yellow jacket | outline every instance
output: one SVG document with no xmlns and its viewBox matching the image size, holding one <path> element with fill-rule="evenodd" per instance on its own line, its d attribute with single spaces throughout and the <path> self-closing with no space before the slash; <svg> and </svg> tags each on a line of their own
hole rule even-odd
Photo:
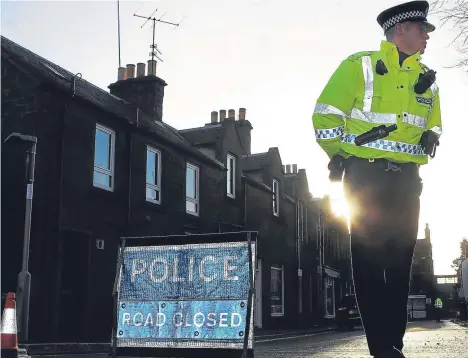
<svg viewBox="0 0 468 358">
<path fill-rule="evenodd" d="M 417 94 L 414 90 L 414 86 L 418 81 L 420 75 L 428 69 L 420 62 L 422 56 L 418 53 L 407 58 L 400 68 L 398 48 L 388 41 L 382 41 L 380 50 L 356 53 L 343 61 L 332 76 L 319 97 L 312 118 L 317 142 L 330 157 L 339 154 L 345 157 L 352 155 L 364 158 L 385 158 L 397 162 L 413 162 L 425 165 L 428 161 L 428 156 L 424 154 L 419 143 L 423 132 L 431 129 L 439 138 L 442 132 L 439 92 L 436 82 L 422 94 Z M 387 125 L 396 124 L 398 129 L 385 138 L 360 146 L 353 144 L 356 136 L 383 124 Z M 382 75 L 376 72 L 377 60 L 382 60 L 388 72 Z"/>
</svg>

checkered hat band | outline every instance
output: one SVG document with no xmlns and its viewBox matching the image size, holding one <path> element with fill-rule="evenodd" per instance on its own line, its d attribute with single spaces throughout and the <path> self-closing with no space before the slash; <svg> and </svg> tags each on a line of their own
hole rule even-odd
<svg viewBox="0 0 468 358">
<path fill-rule="evenodd" d="M 426 12 L 422 11 L 413 10 L 413 11 L 406 12 L 398 14 L 392 17 L 383 23 L 383 28 L 385 32 L 387 30 L 398 23 L 415 18 L 424 18 L 427 16 Z"/>
</svg>

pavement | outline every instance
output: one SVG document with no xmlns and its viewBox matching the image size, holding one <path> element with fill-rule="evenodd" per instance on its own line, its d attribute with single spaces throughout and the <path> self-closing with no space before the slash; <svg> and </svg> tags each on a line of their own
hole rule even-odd
<svg viewBox="0 0 468 358">
<path fill-rule="evenodd" d="M 299 337 L 295 339 L 277 340 L 256 345 L 255 358 L 337 358 L 365 358 L 370 357 L 367 347 L 365 336 L 362 329 L 350 332 L 337 332 L 321 334 L 307 337 Z M 418 323 L 414 322 L 409 324 L 404 342 L 405 344 L 404 353 L 407 358 L 468 358 L 468 329 L 452 322 L 445 321 L 440 323 L 427 321 Z"/>
<path fill-rule="evenodd" d="M 264 334 L 255 338 L 255 358 L 366 358 L 370 357 L 367 346 L 364 332 L 361 328 L 346 332 L 327 331 L 313 332 L 282 332 L 275 334 Z M 468 358 L 468 328 L 454 322 L 446 321 L 439 323 L 431 321 L 409 323 L 405 340 L 405 347 L 404 352 L 407 358 Z M 108 357 L 107 354 L 76 354 L 72 355 L 48 355 L 49 358 L 63 358 L 68 357 L 75 358 Z M 31 355 L 32 358 L 47 356 L 41 355 Z"/>
</svg>

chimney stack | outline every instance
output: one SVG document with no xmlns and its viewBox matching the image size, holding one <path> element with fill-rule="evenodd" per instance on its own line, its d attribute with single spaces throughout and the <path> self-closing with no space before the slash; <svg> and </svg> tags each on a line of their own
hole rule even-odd
<svg viewBox="0 0 468 358">
<path fill-rule="evenodd" d="M 119 67 L 118 70 L 118 81 L 125 80 L 126 80 L 127 70 L 125 67 Z"/>
<path fill-rule="evenodd" d="M 241 121 L 245 120 L 246 114 L 246 109 L 244 108 L 239 108 L 239 120 Z"/>
<path fill-rule="evenodd" d="M 235 110 L 233 109 L 229 109 L 228 114 L 228 119 L 236 120 L 235 119 Z"/>
<path fill-rule="evenodd" d="M 293 166 L 293 173 L 297 173 L 297 164 L 293 164 L 292 168 Z"/>
<path fill-rule="evenodd" d="M 137 66 L 137 77 L 141 77 L 145 76 L 146 72 L 145 74 L 145 65 L 146 67 L 145 63 L 138 63 Z"/>
<path fill-rule="evenodd" d="M 108 86 L 112 95 L 119 97 L 137 107 L 151 117 L 156 121 L 162 121 L 163 113 L 163 107 L 164 89 L 167 84 L 165 81 L 155 75 L 151 76 L 151 74 L 155 74 L 156 65 L 156 61 L 152 62 L 151 59 L 148 63 L 148 77 L 145 73 L 146 67 L 145 63 L 139 62 L 136 67 L 134 64 L 127 64 L 125 69 L 123 66 L 118 69 L 118 80 Z M 135 69 L 137 69 L 137 73 L 135 77 Z"/>
<path fill-rule="evenodd" d="M 292 165 L 288 164 L 286 166 L 286 173 L 291 173 L 291 166 Z"/>
<path fill-rule="evenodd" d="M 226 110 L 220 110 L 220 122 L 224 121 L 226 117 Z"/>
<path fill-rule="evenodd" d="M 218 112 L 216 111 L 212 111 L 211 114 L 211 123 L 213 124 L 218 122 Z"/>
<path fill-rule="evenodd" d="M 426 223 L 425 230 L 425 239 L 429 241 L 431 240 L 431 232 L 429 226 L 429 225 L 430 224 Z"/>
<path fill-rule="evenodd" d="M 148 75 L 152 75 L 156 76 L 156 68 L 157 64 L 156 60 L 148 60 Z"/>
<path fill-rule="evenodd" d="M 127 64 L 127 77 L 128 79 L 136 77 L 135 76 L 135 65 L 133 64 Z"/>
</svg>

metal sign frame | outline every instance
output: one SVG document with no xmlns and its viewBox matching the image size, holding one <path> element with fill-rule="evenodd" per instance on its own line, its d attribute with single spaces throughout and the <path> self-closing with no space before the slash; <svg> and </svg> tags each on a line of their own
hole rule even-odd
<svg viewBox="0 0 468 358">
<path fill-rule="evenodd" d="M 254 284 L 256 271 L 255 266 L 257 250 L 257 241 L 258 233 L 251 231 L 241 231 L 239 232 L 209 233 L 205 234 L 177 235 L 141 237 L 122 237 L 119 244 L 116 271 L 116 275 L 113 290 L 113 317 L 111 351 L 111 357 L 126 356 L 147 356 L 193 358 L 208 358 L 212 357 L 235 358 L 254 358 L 254 345 L 253 298 L 255 290 Z M 192 348 L 144 347 L 117 347 L 118 319 L 119 289 L 119 284 L 121 277 L 121 271 L 123 263 L 123 255 L 126 248 L 131 247 L 156 246 L 167 246 L 197 244 L 233 243 L 236 242 L 247 242 L 249 263 L 249 282 L 250 286 L 248 290 L 246 320 L 245 332 L 242 349 L 224 348 L 200 348 L 196 347 Z M 255 253 L 252 252 L 252 243 L 255 247 Z M 251 338 L 251 345 L 249 345 L 249 338 Z"/>
</svg>

